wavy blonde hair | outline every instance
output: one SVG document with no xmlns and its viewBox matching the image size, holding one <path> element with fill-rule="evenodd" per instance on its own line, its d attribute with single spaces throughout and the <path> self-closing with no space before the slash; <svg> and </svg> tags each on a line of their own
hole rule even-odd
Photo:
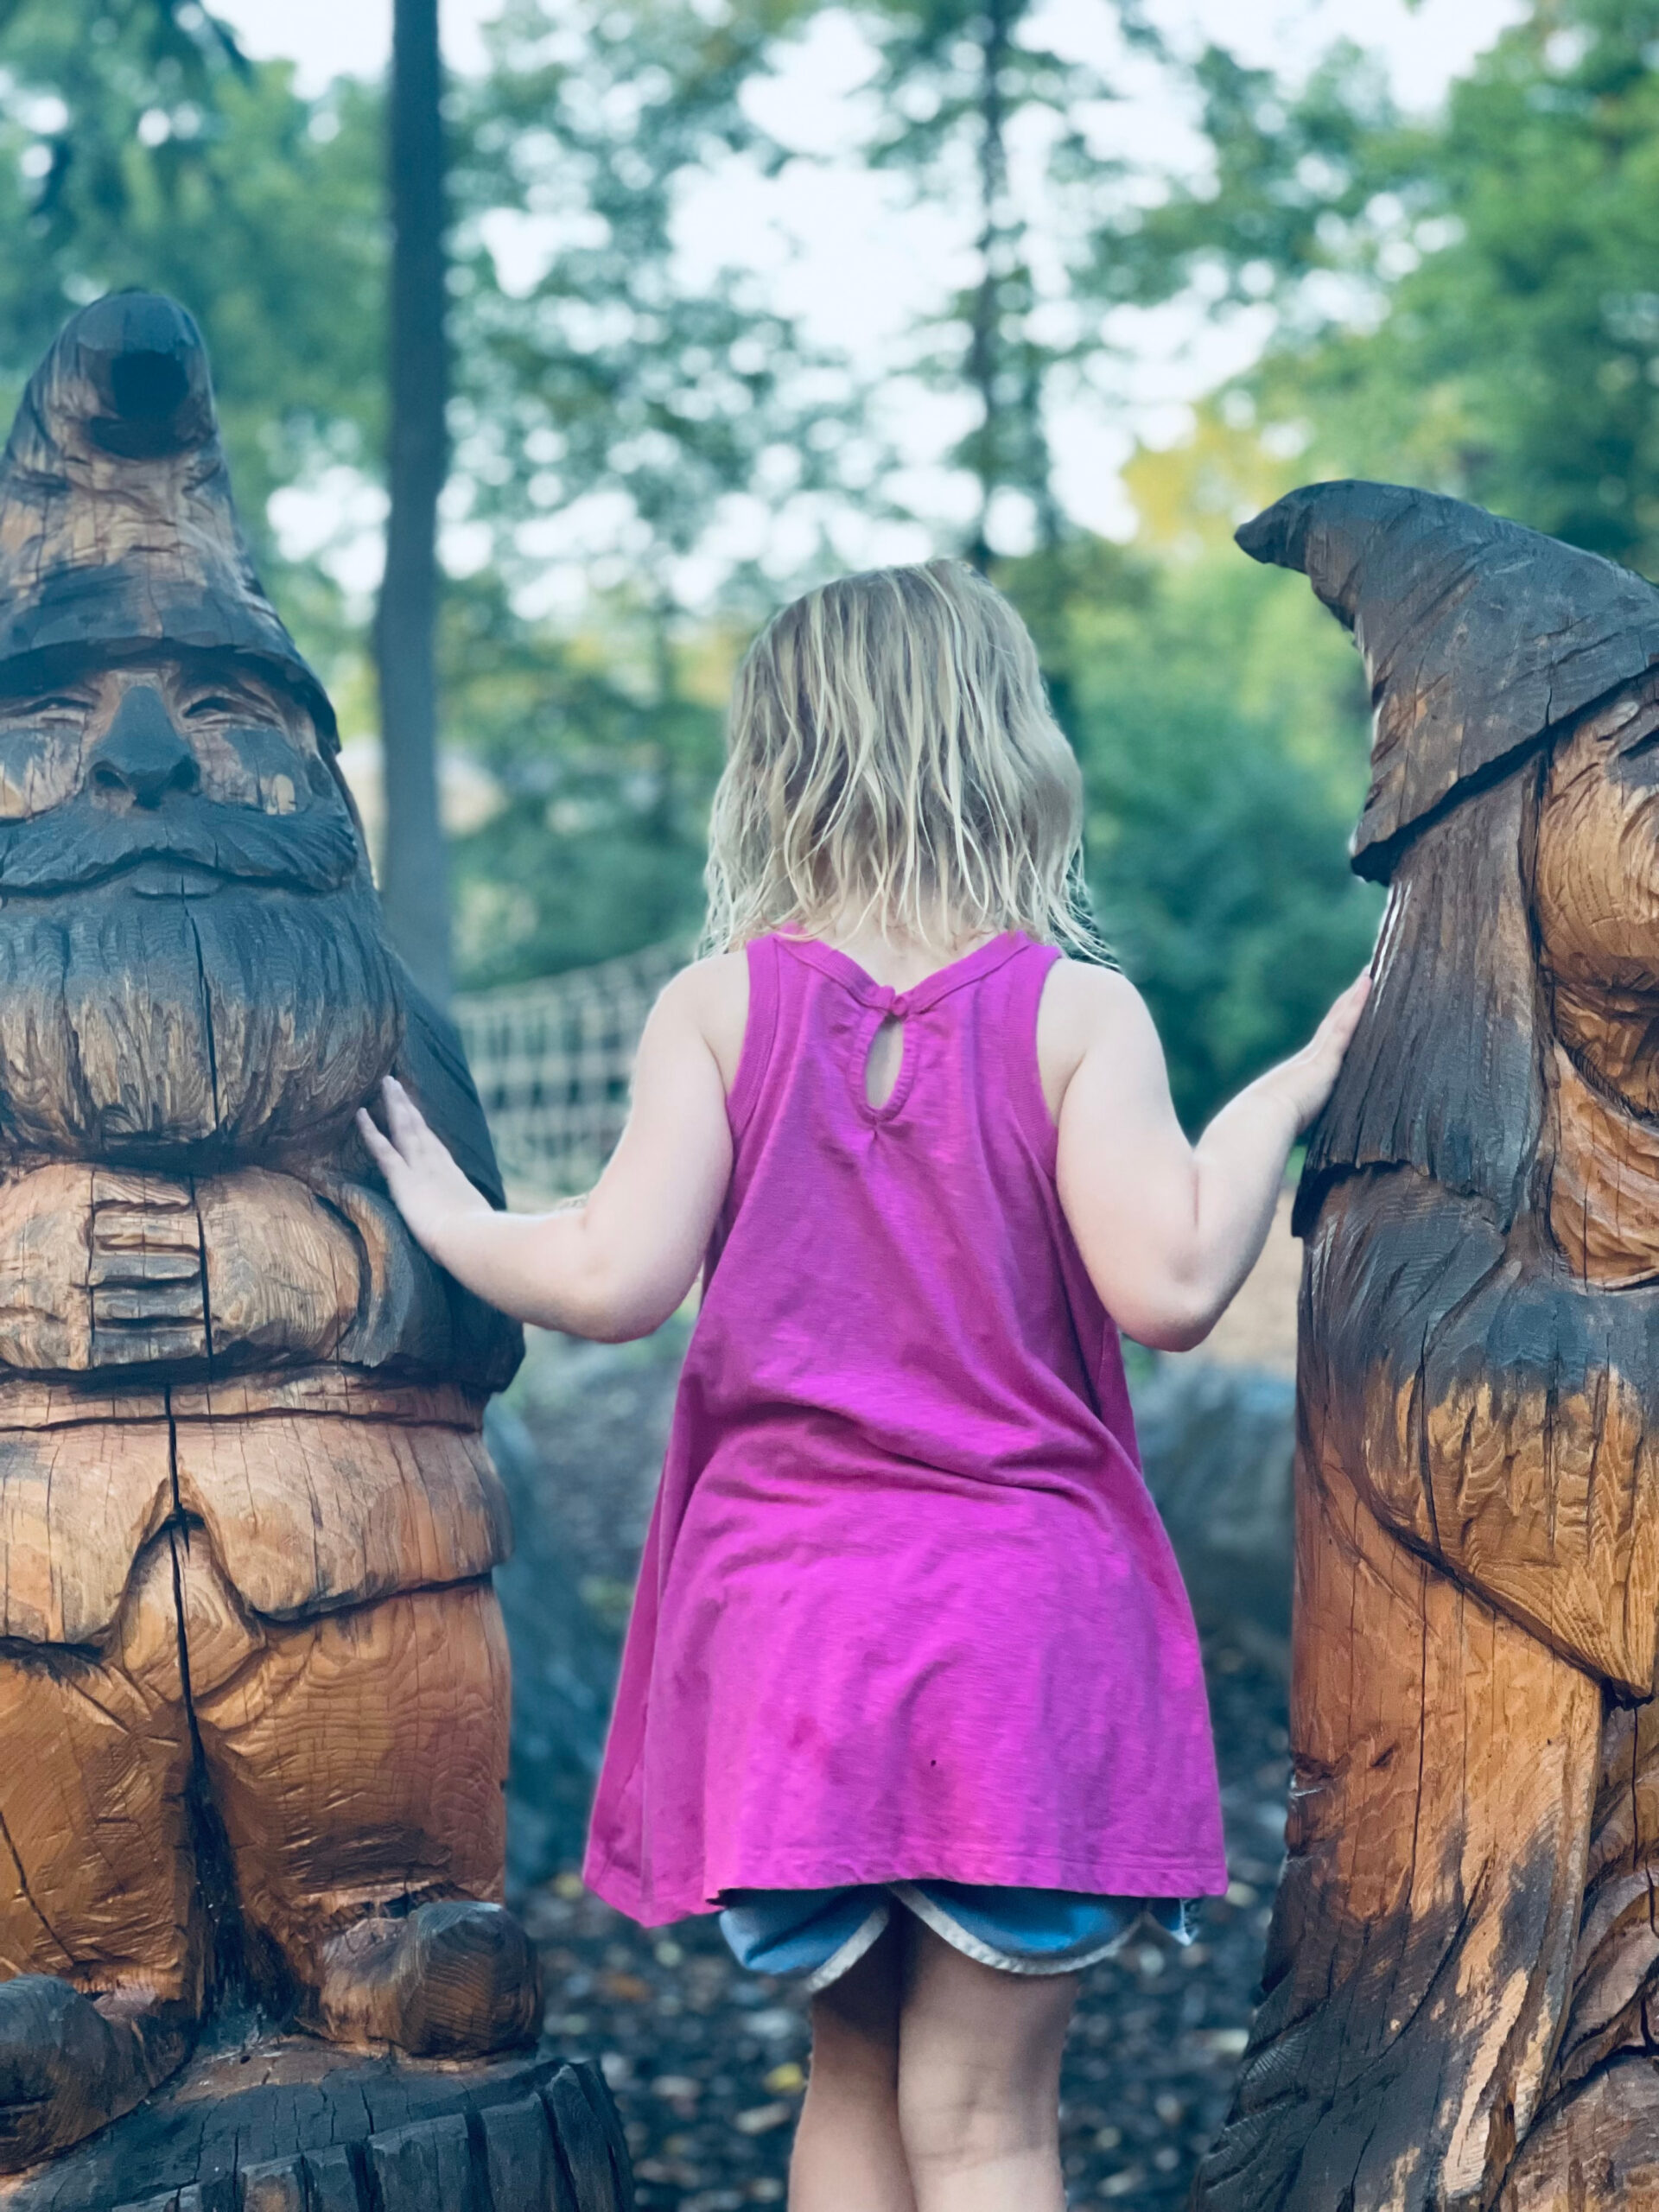
<svg viewBox="0 0 1659 2212">
<path fill-rule="evenodd" d="M 1081 882 L 1082 784 L 1077 763 L 1048 707 L 1033 639 L 1010 602 L 966 563 L 945 559 L 849 575 L 810 592 L 777 613 L 751 647 L 736 677 L 726 765 L 711 810 L 706 945 L 724 951 L 780 926 L 820 934 L 854 910 L 925 943 L 950 943 L 1014 928 L 1098 959 L 1102 954 Z"/>
</svg>

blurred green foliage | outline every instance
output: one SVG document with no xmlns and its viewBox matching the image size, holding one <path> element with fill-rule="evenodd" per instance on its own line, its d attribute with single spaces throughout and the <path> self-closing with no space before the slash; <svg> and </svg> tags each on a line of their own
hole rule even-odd
<svg viewBox="0 0 1659 2212">
<path fill-rule="evenodd" d="M 1510 32 L 1452 97 L 1445 128 L 1429 142 L 1412 132 L 1389 150 L 1402 175 L 1392 197 L 1404 210 L 1384 317 L 1376 332 L 1316 347 L 1321 447 L 1372 470 L 1386 463 L 1617 559 L 1659 575 L 1659 8 L 1648 0 L 1579 0 L 1543 9 Z M 1293 387 L 1275 378 L 1272 404 L 1283 412 L 1296 405 Z"/>
<path fill-rule="evenodd" d="M 457 402 L 452 413 L 469 518 L 489 532 L 488 566 L 450 591 L 442 643 L 446 729 L 494 779 L 498 810 L 454 842 L 456 976 L 471 988 L 545 974 L 698 931 L 707 804 L 721 762 L 722 695 L 733 658 L 726 627 L 684 617 L 682 569 L 732 499 L 785 499 L 836 482 L 855 423 L 792 325 L 741 278 L 697 289 L 675 278 L 675 212 L 683 188 L 713 161 L 743 154 L 763 166 L 778 156 L 742 100 L 777 36 L 805 10 L 792 0 L 750 0 L 726 13 L 672 0 L 622 5 L 512 0 L 487 33 L 493 67 L 454 90 Z M 575 622 L 524 619 L 512 594 L 536 584 L 551 531 L 595 497 L 624 505 L 625 541 L 589 564 L 589 602 Z M 741 562 L 727 581 L 728 601 L 764 613 L 773 588 Z"/>
<path fill-rule="evenodd" d="M 1216 173 L 1204 188 L 1173 194 L 1110 246 L 1120 298 L 1162 299 L 1178 282 L 1206 276 L 1211 296 L 1274 306 L 1275 337 L 1244 388 L 1265 422 L 1297 425 L 1306 439 L 1304 473 L 1376 474 L 1453 492 L 1630 564 L 1659 575 L 1659 0 L 1537 0 L 1452 89 L 1443 115 L 1426 124 L 1395 113 L 1376 65 L 1353 48 L 1338 48 L 1295 92 L 1212 50 L 1198 66 Z"/>
<path fill-rule="evenodd" d="M 997 416 L 958 448 L 982 496 L 964 536 L 1030 620 L 1088 785 L 1090 883 L 1106 933 L 1157 1014 L 1188 1122 L 1300 1038 L 1365 954 L 1377 898 L 1347 874 L 1344 845 L 1364 785 L 1365 703 L 1352 649 L 1298 580 L 1250 568 L 1227 543 L 1237 515 L 1308 475 L 1367 473 L 1448 489 L 1659 572 L 1659 0 L 1536 0 L 1428 119 L 1395 113 L 1376 62 L 1340 47 L 1287 86 L 1217 48 L 1177 65 L 1124 1 L 1119 22 L 1141 60 L 1187 70 L 1212 157 L 1208 177 L 1163 187 L 1102 147 L 1097 111 L 1115 88 L 1046 48 L 1026 0 L 854 0 L 872 47 L 868 152 L 932 194 L 959 193 L 988 272 L 914 338 L 906 365 L 980 393 Z M 448 592 L 442 642 L 446 732 L 488 797 L 454 844 L 459 976 L 474 986 L 522 979 L 696 931 L 704 821 L 734 658 L 780 592 L 830 572 L 836 504 L 893 505 L 870 390 L 812 350 L 752 277 L 688 283 L 676 251 L 677 208 L 709 166 L 741 158 L 761 175 L 799 157 L 767 137 L 749 92 L 819 10 L 810 0 L 507 0 L 484 75 L 454 86 L 454 520 L 471 526 L 471 553 Z M 319 562 L 277 562 L 267 501 L 341 467 L 373 477 L 381 435 L 384 229 L 378 94 L 353 84 L 302 99 L 285 67 L 247 63 L 194 0 L 0 0 L 0 397 L 14 391 L 68 308 L 116 283 L 160 284 L 194 308 L 212 344 L 237 483 L 278 598 L 359 728 L 372 722 L 359 607 Z M 1130 468 L 1143 535 L 1128 552 L 1069 528 L 1055 497 L 1054 406 L 1104 354 L 1103 310 L 1185 297 L 1272 316 L 1259 365 L 1200 410 L 1188 443 Z M 714 606 L 690 579 L 709 534 L 737 509 L 793 502 L 824 532 L 786 578 L 734 561 Z M 538 593 L 550 548 L 599 505 L 621 516 L 577 606 Z M 1035 256 L 1029 219 L 1008 198 L 1001 133 L 1038 131 L 1059 230 Z M 1029 499 L 1037 551 L 996 558 L 984 524 L 999 489 Z"/>
<path fill-rule="evenodd" d="M 455 230 L 451 324 L 457 359 L 456 455 L 473 514 L 492 529 L 493 562 L 503 575 L 521 582 L 537 562 L 537 526 L 599 491 L 626 502 L 637 523 L 624 564 L 604 564 L 600 588 L 639 606 L 673 609 L 676 565 L 695 549 L 722 501 L 764 481 L 772 499 L 830 478 L 827 459 L 842 425 L 808 380 L 812 363 L 798 333 L 751 280 L 694 288 L 676 278 L 674 217 L 682 190 L 712 163 L 740 152 L 765 165 L 777 152 L 744 107 L 744 89 L 766 63 L 773 37 L 804 10 L 793 0 L 748 0 L 727 10 L 677 0 L 510 0 L 486 32 L 492 68 L 452 87 Z"/>
<path fill-rule="evenodd" d="M 1347 870 L 1345 842 L 1363 792 L 1368 719 L 1361 668 L 1346 636 L 1313 602 L 1300 578 L 1251 569 L 1230 550 L 1164 568 L 1096 541 L 1082 541 L 998 572 L 1038 638 L 1055 704 L 1085 770 L 1090 885 L 1106 941 L 1149 1000 L 1164 1040 L 1177 1108 L 1193 1129 L 1249 1077 L 1303 1043 L 1325 1007 L 1367 959 L 1381 900 Z"/>
<path fill-rule="evenodd" d="M 498 576 L 484 575 L 450 587 L 444 612 L 443 659 L 450 724 L 494 782 L 495 803 L 485 819 L 452 841 L 456 970 L 469 988 L 522 981 L 676 938 L 690 944 L 701 925 L 707 805 L 721 763 L 723 719 L 719 698 L 732 654 L 715 639 L 712 683 L 656 618 L 623 602 L 587 635 L 570 639 L 515 618 Z"/>
<path fill-rule="evenodd" d="M 576 633 L 517 623 L 498 587 L 478 580 L 451 593 L 448 666 L 452 722 L 497 779 L 501 806 L 455 844 L 458 971 L 473 985 L 519 979 L 696 929 L 705 807 L 720 761 L 721 703 L 741 638 L 766 603 L 766 580 L 741 577 L 731 618 L 686 631 L 664 578 L 719 498 L 791 441 L 801 462 L 835 481 L 837 417 L 828 407 L 806 420 L 791 383 L 804 356 L 793 334 L 751 309 L 745 361 L 768 364 L 736 410 L 709 372 L 744 320 L 697 325 L 709 303 L 683 302 L 665 325 L 661 297 L 641 300 L 639 270 L 660 271 L 666 187 L 695 132 L 672 118 L 680 93 L 724 145 L 755 149 L 759 136 L 730 102 L 766 49 L 737 57 L 728 35 L 710 67 L 690 60 L 707 29 L 648 78 L 645 99 L 616 101 L 620 16 L 532 67 L 540 16 L 519 7 L 513 72 L 472 95 L 486 151 L 505 117 L 528 206 L 549 204 L 551 179 L 586 212 L 591 245 L 555 260 L 535 288 L 507 302 L 485 265 L 457 309 L 461 329 L 496 319 L 515 332 L 503 387 L 550 456 L 543 499 L 565 495 L 556 477 L 575 435 L 587 442 L 583 482 L 626 485 L 651 528 L 650 550 Z M 1034 305 L 1018 228 L 986 194 L 980 164 L 978 218 L 995 215 L 1002 269 L 995 289 L 995 359 L 976 364 L 1003 411 L 1004 436 L 968 440 L 961 456 L 988 493 L 1003 484 L 1032 496 L 1045 550 L 995 570 L 1036 631 L 1057 707 L 1082 759 L 1090 792 L 1090 884 L 1108 938 L 1150 999 L 1167 1042 L 1178 1104 L 1196 1125 L 1238 1084 L 1299 1042 L 1366 955 L 1378 900 L 1347 873 L 1344 842 L 1363 789 L 1365 740 L 1357 664 L 1344 637 L 1288 578 L 1263 578 L 1213 541 L 1202 561 L 1135 558 L 1054 524 L 1040 383 L 1066 349 L 1026 340 Z M 988 41 L 1020 29 L 1019 7 L 985 16 L 950 0 L 911 10 L 900 3 L 863 10 L 880 53 L 880 156 L 937 190 L 976 153 Z M 1087 208 L 1090 169 L 1081 113 L 1105 89 L 1089 73 L 1033 49 L 1016 54 L 996 127 L 1027 106 L 1058 124 L 1051 159 L 1073 202 Z M 932 377 L 975 376 L 972 295 L 930 340 Z M 572 359 L 562 321 L 573 291 L 616 303 L 605 347 Z M 643 196 L 591 195 L 618 130 Z M 728 427 L 692 451 L 664 406 L 697 404 Z M 636 479 L 640 435 L 619 436 L 612 405 L 652 438 L 645 486 Z M 496 511 L 524 514 L 524 486 L 502 465 Z M 534 121 L 570 110 L 549 142 Z"/>
<path fill-rule="evenodd" d="M 1051 548 L 1065 535 L 1064 511 L 1056 493 L 1046 417 L 1054 374 L 1088 355 L 1065 295 L 1086 268 L 1103 190 L 1127 174 L 1128 163 L 1104 156 L 1091 143 L 1084 122 L 1115 98 L 1109 79 L 1065 48 L 1064 26 L 1033 0 L 860 0 L 854 11 L 878 59 L 871 90 L 878 120 L 866 152 L 870 163 L 906 177 L 918 204 L 947 196 L 963 207 L 976 241 L 971 277 L 919 336 L 918 369 L 938 390 L 968 389 L 978 402 L 977 418 L 957 443 L 953 459 L 976 480 L 979 509 L 963 550 L 982 569 L 993 556 L 998 500 L 1028 512 L 1037 542 Z M 1041 174 L 1046 219 L 1040 240 L 1009 183 L 1014 148 Z M 1118 29 L 1128 47 L 1161 50 L 1137 0 L 1114 0 Z M 1039 276 L 1038 263 L 1058 261 L 1066 282 Z"/>
<path fill-rule="evenodd" d="M 265 511 L 271 493 L 335 461 L 371 465 L 379 445 L 382 401 L 381 283 L 385 248 L 377 97 L 346 79 L 315 103 L 296 98 L 286 65 L 254 67 L 191 0 L 9 0 L 0 11 L 0 396 L 8 414 L 35 363 L 71 308 L 115 288 L 135 285 L 173 291 L 197 315 L 211 346 L 224 429 L 245 519 L 267 566 L 275 559 Z M 315 618 L 328 621 L 322 580 L 295 575 L 281 580 Z"/>
</svg>

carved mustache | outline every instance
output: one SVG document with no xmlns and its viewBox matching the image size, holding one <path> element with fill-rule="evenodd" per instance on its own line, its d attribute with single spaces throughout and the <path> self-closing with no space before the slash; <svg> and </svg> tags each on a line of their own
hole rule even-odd
<svg viewBox="0 0 1659 2212">
<path fill-rule="evenodd" d="M 87 887 L 146 861 L 172 861 L 201 868 L 227 878 L 315 892 L 335 890 L 350 880 L 359 862 L 354 825 L 339 805 L 276 817 L 186 794 L 174 794 L 160 808 L 118 813 L 81 797 L 37 816 L 0 826 L 0 894 L 45 895 Z"/>
</svg>

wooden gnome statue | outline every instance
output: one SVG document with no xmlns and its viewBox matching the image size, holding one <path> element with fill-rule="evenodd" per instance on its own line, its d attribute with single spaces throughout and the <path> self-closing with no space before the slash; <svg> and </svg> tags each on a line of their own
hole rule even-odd
<svg viewBox="0 0 1659 2212">
<path fill-rule="evenodd" d="M 353 1114 L 396 1069 L 482 1189 L 500 1203 L 488 1136 L 455 1040 L 388 950 L 327 699 L 259 588 L 235 517 L 200 334 L 170 300 L 136 292 L 106 297 L 70 321 L 29 384 L 0 469 L 0 2167 L 46 2157 L 132 2106 L 184 2058 L 207 2012 L 232 1999 L 338 2041 L 461 2056 L 533 2038 L 540 2023 L 536 1967 L 522 1931 L 500 1905 L 509 1665 L 490 1574 L 509 1542 L 504 1498 L 479 1436 L 482 1406 L 520 1357 L 518 1332 L 461 1293 L 413 1247 L 353 1135 Z"/>
<path fill-rule="evenodd" d="M 1354 842 L 1355 868 L 1390 886 L 1370 1003 L 1309 1154 L 1296 1217 L 1306 1244 L 1300 1325 L 1292 1791 L 1287 1846 L 1256 2018 L 1233 2112 L 1195 2187 L 1202 2212 L 1416 2212 L 1418 2208 L 1592 2212 L 1659 2204 L 1659 1707 L 1653 1702 L 1659 1599 L 1659 592 L 1626 570 L 1455 501 L 1389 486 L 1338 482 L 1294 493 L 1238 534 L 1249 554 L 1298 569 L 1355 633 L 1376 702 L 1372 784 Z"/>
</svg>

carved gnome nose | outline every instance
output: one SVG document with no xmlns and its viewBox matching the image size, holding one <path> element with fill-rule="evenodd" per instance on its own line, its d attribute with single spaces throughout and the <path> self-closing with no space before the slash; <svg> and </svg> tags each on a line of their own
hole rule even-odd
<svg viewBox="0 0 1659 2212">
<path fill-rule="evenodd" d="M 128 690 L 92 758 L 89 777 L 94 791 L 105 795 L 127 794 L 137 806 L 154 810 L 169 792 L 194 792 L 200 779 L 196 758 L 176 728 L 158 691 L 147 684 Z"/>
</svg>

